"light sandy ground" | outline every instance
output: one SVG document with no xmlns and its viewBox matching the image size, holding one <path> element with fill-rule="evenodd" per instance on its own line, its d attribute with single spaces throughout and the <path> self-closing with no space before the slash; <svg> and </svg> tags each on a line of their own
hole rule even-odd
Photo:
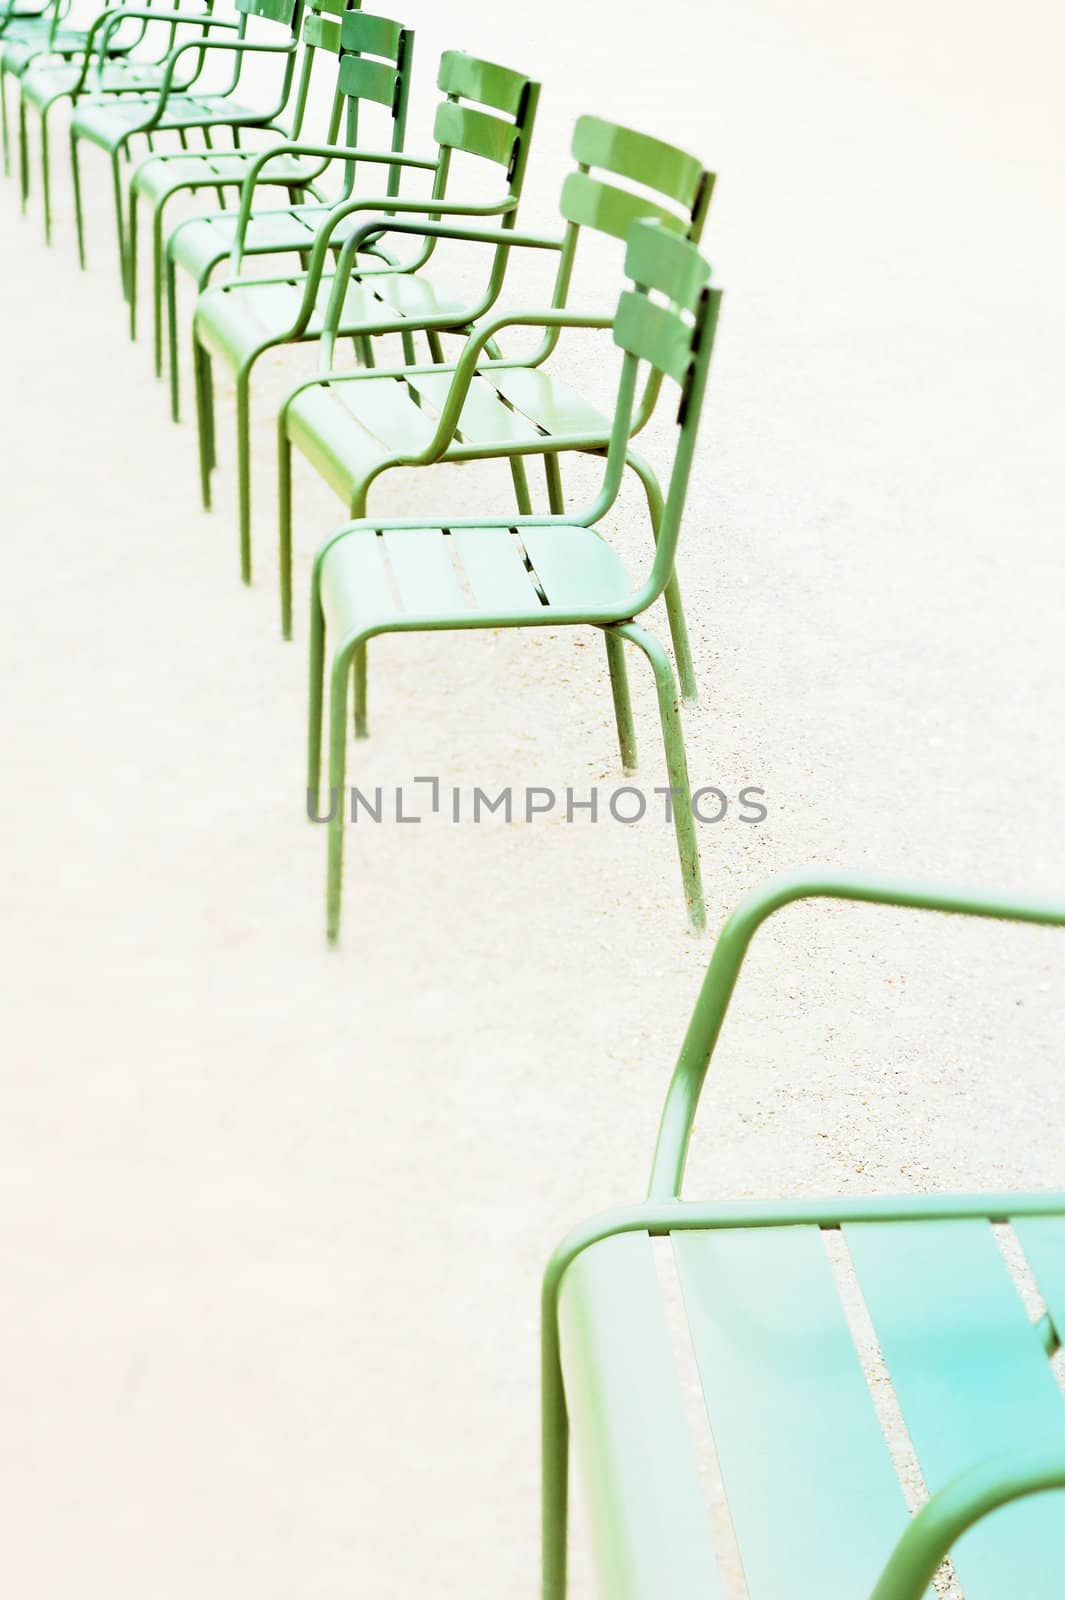
<svg viewBox="0 0 1065 1600">
<path fill-rule="evenodd" d="M 665 1082 L 710 946 L 685 934 L 671 833 L 664 825 L 384 825 L 351 835 L 343 946 L 322 939 L 324 836 L 301 819 L 305 636 L 283 648 L 274 617 L 271 400 L 314 359 L 307 349 L 275 366 L 256 394 L 257 586 L 236 581 L 230 404 L 223 394 L 218 510 L 198 510 L 191 427 L 172 428 L 144 346 L 127 343 L 113 272 L 102 170 L 89 156 L 91 273 L 75 272 L 65 178 L 53 252 L 0 189 L 5 506 L 3 1004 L 0 1537 L 6 1585 L 29 1600 L 532 1595 L 536 1587 L 538 1273 L 558 1235 L 585 1212 L 640 1195 Z M 1060 14 L 1054 3 L 855 6 L 832 0 L 496 7 L 415 0 L 422 144 L 438 50 L 457 43 L 543 75 L 546 85 L 523 221 L 551 228 L 573 117 L 589 108 L 697 150 L 722 173 L 706 241 L 728 296 L 681 560 L 703 697 L 685 719 L 694 781 L 767 790 L 765 825 L 729 820 L 701 834 L 711 925 L 764 872 L 810 860 L 1065 894 L 1062 560 L 1065 225 L 1061 200 Z M 792 910 L 758 941 L 693 1155 L 689 1191 L 711 1194 L 1061 1183 L 1063 943 L 1053 935 L 822 907 Z M 436 773 L 447 786 L 620 783 L 600 642 L 546 635 L 382 644 L 373 658 L 373 741 L 358 750 L 355 780 L 372 787 Z M 382 484 L 375 505 L 402 510 L 508 505 L 500 473 L 470 468 Z M 316 540 L 341 519 L 328 492 L 299 476 L 301 582 Z M 663 781 L 649 687 L 635 662 L 644 785 Z M 614 520 L 626 550 L 642 548 L 635 499 Z M 581 283 L 585 301 L 616 281 L 617 255 Z M 514 299 L 545 296 L 543 264 L 532 265 Z"/>
</svg>

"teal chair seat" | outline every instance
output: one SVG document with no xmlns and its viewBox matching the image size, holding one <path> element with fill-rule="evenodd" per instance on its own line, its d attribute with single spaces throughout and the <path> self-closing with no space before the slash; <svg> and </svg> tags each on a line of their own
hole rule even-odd
<svg viewBox="0 0 1065 1600">
<path fill-rule="evenodd" d="M 437 419 L 451 389 L 455 367 L 407 368 L 400 374 L 336 376 L 327 383 L 316 382 L 297 392 L 287 404 L 284 422 L 288 437 L 341 497 L 351 501 L 362 498 L 364 485 L 390 458 L 402 460 L 429 447 L 436 431 Z M 503 367 L 480 372 L 471 383 L 460 413 L 452 459 L 509 446 L 542 449 L 549 438 L 573 434 L 609 439 L 611 423 L 574 389 L 541 368 Z"/>
<path fill-rule="evenodd" d="M 713 1439 L 751 1600 L 849 1600 L 870 1596 L 910 1521 L 833 1273 L 825 1236 L 842 1236 L 927 1487 L 933 1495 L 973 1467 L 1031 1450 L 1056 1450 L 1065 1465 L 1065 1407 L 1041 1332 L 1028 1316 L 985 1214 L 901 1221 L 887 1205 L 882 1219 L 847 1220 L 847 1207 L 826 1208 L 821 1218 L 763 1226 L 736 1207 L 737 1227 L 719 1226 L 707 1206 L 668 1230 Z M 598 1511 L 600 1567 L 625 1574 L 607 1593 L 658 1600 L 705 1600 L 722 1593 L 648 1230 L 605 1238 L 582 1253 L 564 1276 L 558 1311 L 562 1369 L 581 1468 Z M 966 1600 L 1057 1600 L 1065 1588 L 1065 1493 L 1011 1506 L 965 1534 L 951 1554 Z M 1065 1214 L 1011 1217 L 1006 1196 L 1000 1214 L 1011 1221 L 1054 1319 L 1065 1318 Z M 899 1586 L 884 1595 L 920 1595 Z"/>
<path fill-rule="evenodd" d="M 620 617 L 638 588 L 620 558 L 596 529 L 582 526 L 530 526 L 519 521 L 514 527 L 364 528 L 338 539 L 322 557 L 319 572 L 321 611 L 331 636 L 342 639 L 354 631 L 366 639 L 377 633 L 434 625 L 453 629 L 484 627 L 486 617 L 505 616 L 521 626 L 553 625 L 558 615 L 604 609 Z"/>
<path fill-rule="evenodd" d="M 816 873 L 773 878 L 741 902 L 720 933 L 665 1101 L 647 1201 L 588 1220 L 563 1242 L 547 1270 L 543 1300 L 544 1600 L 564 1600 L 569 1450 L 581 1476 L 601 1594 L 626 1600 L 717 1600 L 727 1592 L 721 1573 L 739 1555 L 749 1600 L 933 1600 L 932 1578 L 948 1555 L 965 1600 L 1056 1600 L 1065 1590 L 1065 1399 L 1051 1363 L 1065 1335 L 1065 1194 L 925 1195 L 718 1202 L 680 1198 L 687 1151 L 702 1088 L 750 942 L 769 916 L 799 900 L 830 899 L 1065 927 L 1065 906 Z M 722 1518 L 712 1522 L 694 1441 L 682 1350 L 693 1354 L 703 1405 L 734 1538 L 722 1539 Z M 656 1247 L 674 1264 L 683 1298 L 680 1318 L 669 1317 Z"/>
</svg>

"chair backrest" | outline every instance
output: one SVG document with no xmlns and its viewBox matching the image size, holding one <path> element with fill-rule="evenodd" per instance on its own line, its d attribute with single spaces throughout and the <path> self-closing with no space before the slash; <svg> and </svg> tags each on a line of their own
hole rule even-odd
<svg viewBox="0 0 1065 1600">
<path fill-rule="evenodd" d="M 358 147 L 360 104 L 373 103 L 386 109 L 392 124 L 389 148 L 399 154 L 404 148 L 414 44 L 414 31 L 391 19 L 353 9 L 344 14 L 340 27 L 341 57 L 338 78 L 338 93 L 345 117 L 344 143 L 349 147 Z M 349 196 L 354 188 L 357 163 L 345 163 L 343 197 Z M 388 168 L 387 193 L 392 196 L 398 193 L 402 167 Z"/>
<path fill-rule="evenodd" d="M 520 195 L 525 174 L 540 88 L 538 83 L 511 69 L 490 63 L 458 51 L 447 51 L 442 55 L 437 82 L 446 99 L 438 106 L 434 122 L 434 136 L 441 152 L 434 194 L 443 195 L 452 154 L 457 151 L 492 162 L 505 170 L 508 196 L 515 199 Z M 513 226 L 514 218 L 512 213 L 504 219 L 503 226 Z"/>
<path fill-rule="evenodd" d="M 794 902 L 816 898 L 893 906 L 901 908 L 1065 928 L 1065 904 L 856 875 L 839 874 L 817 867 L 769 878 L 746 896 L 721 929 L 682 1045 L 663 1109 L 649 1189 L 651 1199 L 672 1198 L 680 1194 L 689 1142 L 701 1091 L 747 951 L 760 926 L 774 913 Z"/>
<path fill-rule="evenodd" d="M 580 231 L 588 228 L 626 242 L 636 220 L 653 219 L 692 242 L 700 241 L 716 178 L 697 158 L 658 139 L 587 114 L 575 124 L 571 150 L 579 168 L 565 178 L 559 205 L 566 227 L 555 292 L 555 304 L 563 305 L 569 290 Z M 642 428 L 655 408 L 661 379 L 653 368 L 634 416 L 632 432 Z"/>
<path fill-rule="evenodd" d="M 670 379 L 681 391 L 676 421 L 679 432 L 674 459 L 658 529 L 653 567 L 636 609 L 643 610 L 663 591 L 671 576 L 705 390 L 721 298 L 720 292 L 709 286 L 710 266 L 695 245 L 660 219 L 635 221 L 629 232 L 624 268 L 634 287 L 621 292 L 612 334 L 624 357 L 608 457 L 606 488 L 612 499 L 621 481 L 628 450 L 638 371 L 645 362 L 659 381 Z"/>
<path fill-rule="evenodd" d="M 341 20 L 345 11 L 359 6 L 362 0 L 305 0 L 302 19 L 300 63 L 292 112 L 290 131 L 293 139 L 306 132 L 305 123 L 312 80 L 317 75 L 319 59 L 324 56 L 334 60 L 341 52 Z M 337 80 L 328 110 L 328 121 L 323 133 L 323 142 L 333 142 L 336 137 L 342 112 L 343 101 Z"/>
<path fill-rule="evenodd" d="M 244 19 L 255 17 L 282 25 L 294 32 L 298 31 L 299 15 L 301 8 L 298 0 L 234 0 L 236 10 Z"/>
<path fill-rule="evenodd" d="M 279 115 L 287 105 L 294 78 L 296 58 L 296 45 L 300 32 L 305 0 L 233 0 L 239 18 L 238 37 L 244 39 L 249 19 L 254 17 L 284 27 L 290 34 L 291 47 L 285 56 L 278 101 L 269 113 L 271 117 Z M 234 57 L 233 77 L 224 94 L 232 94 L 243 72 L 244 56 L 238 53 Z"/>
</svg>

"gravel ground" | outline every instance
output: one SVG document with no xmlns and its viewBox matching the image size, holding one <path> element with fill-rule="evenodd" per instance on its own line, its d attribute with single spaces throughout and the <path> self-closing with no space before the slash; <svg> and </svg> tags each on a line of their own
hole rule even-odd
<svg viewBox="0 0 1065 1600">
<path fill-rule="evenodd" d="M 192 427 L 173 428 L 145 346 L 127 342 L 114 274 L 103 164 L 87 156 L 90 272 L 75 271 L 65 174 L 58 172 L 54 250 L 0 188 L 7 551 L 3 919 L 6 1061 L 0 1126 L 4 1564 L 11 1586 L 34 1600 L 470 1595 L 536 1593 L 538 1274 L 555 1239 L 582 1214 L 641 1193 L 664 1085 L 711 945 L 686 933 L 671 833 L 662 823 L 360 825 L 350 838 L 343 942 L 329 951 L 322 936 L 324 836 L 301 820 L 306 576 L 315 542 L 341 519 L 335 500 L 307 471 L 298 475 L 299 638 L 279 642 L 273 564 L 273 403 L 315 354 L 285 352 L 256 386 L 256 585 L 237 582 L 230 401 L 223 384 L 217 511 L 199 511 Z M 534 10 L 410 0 L 418 47 L 414 143 L 426 144 L 438 51 L 457 44 L 543 76 L 546 85 L 522 221 L 551 229 L 573 118 L 589 109 L 691 147 L 722 174 L 705 240 L 727 294 L 680 564 L 703 695 L 684 720 L 695 783 L 765 789 L 765 823 L 726 819 L 700 832 L 711 927 L 767 871 L 811 861 L 1060 894 L 1065 765 L 1061 550 L 1065 241 L 1058 7 L 904 0 L 882 11 L 827 1 L 585 6 L 547 0 Z M 1061 1184 L 1063 964 L 1056 935 L 823 905 L 790 910 L 760 937 L 725 1036 L 690 1167 L 689 1192 L 712 1195 Z M 372 741 L 358 750 L 351 779 L 367 789 L 436 773 L 447 788 L 620 785 L 600 640 L 544 633 L 381 642 L 372 660 Z M 485 510 L 509 504 L 505 475 L 486 465 L 386 478 L 372 504 L 395 512 Z M 650 685 L 634 662 L 642 786 L 664 782 Z M 612 300 L 618 255 L 590 248 L 579 267 L 578 303 Z M 610 527 L 634 561 L 646 547 L 637 498 L 625 496 Z M 605 392 L 611 371 L 576 342 L 559 367 Z M 544 263 L 521 263 L 512 304 L 546 299 Z M 591 494 L 598 469 L 584 462 L 567 479 L 574 501 Z M 592 1592 L 579 1549 L 574 1595 Z M 665 407 L 649 451 L 669 446 Z"/>
</svg>

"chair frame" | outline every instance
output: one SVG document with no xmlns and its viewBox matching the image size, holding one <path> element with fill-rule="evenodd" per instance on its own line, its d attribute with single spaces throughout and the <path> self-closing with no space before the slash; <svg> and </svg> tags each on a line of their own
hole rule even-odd
<svg viewBox="0 0 1065 1600">
<path fill-rule="evenodd" d="M 557 253 L 556 285 L 547 313 L 521 312 L 494 320 L 481 345 L 493 359 L 486 365 L 474 365 L 468 348 L 458 365 L 350 372 L 334 369 L 334 352 L 343 299 L 335 291 L 326 313 L 320 344 L 319 373 L 289 391 L 278 418 L 280 581 L 283 637 L 291 637 L 292 502 L 290 409 L 302 394 L 321 385 L 333 387 L 386 377 L 403 379 L 441 370 L 452 374 L 452 385 L 431 441 L 422 450 L 383 452 L 347 497 L 352 518 L 365 517 L 369 487 L 391 468 L 495 458 L 507 458 L 513 476 L 517 509 L 525 516 L 533 511 L 522 459 L 530 454 L 543 456 L 550 511 L 564 512 L 559 456 L 565 452 L 602 453 L 609 444 L 609 431 L 551 434 L 532 442 L 504 441 L 496 445 L 456 440 L 465 402 L 475 378 L 495 370 L 540 368 L 555 349 L 563 327 L 610 329 L 613 319 L 588 317 L 581 322 L 551 320 L 566 307 L 581 232 L 586 227 L 624 241 L 634 220 L 654 217 L 696 244 L 701 238 L 716 178 L 692 156 L 649 136 L 585 115 L 576 124 L 571 148 L 578 167 L 566 180 L 559 203 L 565 228 L 561 238 L 501 232 L 430 222 L 398 221 L 389 232 Z M 692 705 L 697 699 L 697 688 L 678 582 L 675 573 L 666 588 L 665 599 L 684 701 Z M 530 356 L 511 361 L 500 359 L 495 335 L 517 325 L 543 325 L 546 337 Z M 629 463 L 645 487 L 653 532 L 661 516 L 662 494 L 647 463 L 633 450 Z M 634 437 L 653 416 L 661 381 L 653 371 L 634 416 L 631 433 Z M 350 236 L 337 267 L 338 284 L 357 249 L 372 237 L 372 224 Z M 662 196 L 660 200 L 617 186 L 617 178 L 638 183 Z"/>
<path fill-rule="evenodd" d="M 177 44 L 179 28 L 212 16 L 215 0 L 200 0 L 201 10 L 187 11 L 188 0 L 144 0 L 144 11 L 152 11 L 152 19 L 134 17 L 133 6 L 125 6 L 125 0 L 110 0 L 85 29 L 51 33 L 49 41 L 18 74 L 19 181 L 22 209 L 26 213 L 30 192 L 28 107 L 33 106 L 40 116 L 40 175 L 46 246 L 51 244 L 51 162 L 48 117 L 61 100 L 76 102 L 94 71 L 93 94 L 145 94 L 160 84 L 167 60 Z M 162 22 L 166 32 L 159 55 L 145 58 L 132 54 L 145 39 L 152 22 Z M 122 10 L 122 22 L 137 21 L 132 35 L 117 42 L 110 20 Z M 97 56 L 100 37 L 107 39 L 105 50 Z M 74 83 L 69 81 L 70 69 L 75 71 Z M 80 69 L 74 66 L 80 55 Z"/>
<path fill-rule="evenodd" d="M 289 249 L 269 242 L 260 244 L 248 239 L 248 228 L 254 221 L 286 212 L 255 206 L 257 186 L 277 183 L 268 169 L 276 159 L 307 158 L 317 163 L 309 176 L 314 183 L 336 162 L 343 163 L 342 191 L 333 203 L 322 202 L 317 208 L 322 224 L 330 220 L 335 206 L 347 202 L 354 192 L 358 161 L 369 159 L 367 150 L 359 145 L 360 102 L 366 99 L 366 93 L 344 88 L 344 61 L 392 55 L 391 69 L 395 74 L 394 88 L 387 101 L 393 124 L 389 152 L 399 157 L 405 144 L 415 36 L 413 30 L 387 18 L 363 12 L 355 1 L 339 13 L 340 57 L 337 86 L 326 144 L 320 144 L 294 137 L 256 155 L 242 183 L 237 211 L 183 219 L 169 234 L 164 252 L 169 364 L 172 419 L 180 420 L 180 380 L 178 356 L 177 251 L 183 230 L 223 216 L 234 219 L 238 257 L 229 249 L 220 249 L 205 263 L 196 280 L 197 295 L 204 291 L 216 266 L 230 260 L 234 274 L 248 257 L 289 254 Z M 394 162 L 389 168 L 385 191 L 397 196 L 402 169 Z M 374 89 L 380 84 L 382 60 L 367 62 Z M 341 117 L 344 121 L 344 143 L 337 142 Z M 309 253 L 301 252 L 301 265 L 309 267 Z"/>
<path fill-rule="evenodd" d="M 129 269 L 121 166 L 130 159 L 131 141 L 142 136 L 150 144 L 155 133 L 174 131 L 180 135 L 195 127 L 209 147 L 213 129 L 228 128 L 237 136 L 240 130 L 263 129 L 284 133 L 277 121 L 287 106 L 293 87 L 304 0 L 233 0 L 240 20 L 234 22 L 212 16 L 196 23 L 201 37 L 176 45 L 164 58 L 162 82 L 144 93 L 143 118 L 107 137 L 80 122 L 77 104 L 68 135 L 75 210 L 79 264 L 85 268 L 84 216 L 80 177 L 79 146 L 83 140 L 104 149 L 110 160 L 120 279 L 124 297 L 129 298 Z M 187 120 L 168 115 L 168 101 L 186 94 L 203 73 L 210 57 L 220 54 L 233 56 L 233 71 L 228 83 L 208 99 L 224 104 L 235 93 L 247 55 L 279 56 L 285 61 L 277 101 L 263 111 L 234 107 L 231 114 Z M 153 13 L 125 5 L 112 13 L 103 26 L 97 50 L 99 72 L 111 35 L 124 19 L 143 16 L 157 21 Z M 248 21 L 254 15 L 285 30 L 287 38 L 274 44 L 246 38 Z M 178 65 L 191 53 L 196 57 L 191 78 L 177 79 Z M 231 37 L 214 37 L 220 32 Z"/>
<path fill-rule="evenodd" d="M 282 169 L 263 171 L 260 152 L 236 148 L 220 156 L 214 150 L 152 152 L 138 164 L 128 184 L 127 263 L 131 340 L 137 335 L 138 212 L 142 192 L 161 172 L 176 171 L 178 175 L 150 198 L 151 268 L 155 373 L 162 374 L 163 320 L 164 228 L 166 207 L 176 194 L 214 189 L 223 205 L 227 188 L 235 191 L 239 200 L 247 173 L 256 162 L 261 181 L 287 187 L 292 206 L 308 195 L 320 198 L 314 186 L 326 163 L 305 172 L 294 159 L 293 147 L 298 150 L 314 74 L 321 54 L 339 57 L 342 17 L 350 5 L 357 9 L 361 0 L 304 0 L 300 34 L 300 53 L 290 125 L 283 139 L 284 157 L 279 146 L 272 147 L 271 155 L 282 160 Z M 334 88 L 326 137 L 327 143 L 335 143 L 342 107 L 339 89 Z M 235 140 L 239 140 L 240 130 L 234 127 Z"/>
<path fill-rule="evenodd" d="M 807 1224 L 825 1228 L 862 1223 L 899 1221 L 913 1223 L 973 1219 L 995 1223 L 1027 1218 L 1065 1217 L 1065 1193 L 847 1198 L 824 1200 L 705 1202 L 682 1200 L 681 1191 L 693 1125 L 710 1064 L 746 954 L 758 929 L 775 912 L 798 901 L 826 899 L 1065 928 L 1065 904 L 812 870 L 774 877 L 747 896 L 722 927 L 683 1042 L 664 1103 L 646 1202 L 602 1213 L 573 1230 L 554 1252 L 545 1274 L 542 1295 L 542 1600 L 564 1600 L 566 1589 L 570 1425 L 559 1336 L 560 1295 L 567 1272 L 592 1246 L 633 1233 L 655 1237 L 723 1229 L 764 1229 Z M 1024 1497 L 1065 1486 L 1065 1451 L 1041 1448 L 979 1463 L 934 1494 L 909 1523 L 885 1564 L 870 1600 L 922 1600 L 935 1572 L 963 1532 L 995 1508 Z M 1046 1315 L 1037 1330 L 1048 1355 L 1058 1347 L 1058 1332 Z M 705 1570 L 693 1559 L 689 1579 L 696 1586 Z"/>
<path fill-rule="evenodd" d="M 393 176 L 384 195 L 353 197 L 336 205 L 318 229 L 305 273 L 292 277 L 247 280 L 248 289 L 269 284 L 302 284 L 302 299 L 293 324 L 284 332 L 261 339 L 235 362 L 239 542 L 242 581 L 251 582 L 250 386 L 253 369 L 263 354 L 280 345 L 317 339 L 319 330 L 311 330 L 325 267 L 338 227 L 361 211 L 373 219 L 364 236 L 371 245 L 389 230 L 390 219 L 400 214 L 445 217 L 501 218 L 508 231 L 516 220 L 539 99 L 539 84 L 519 73 L 456 51 L 444 52 L 437 81 L 444 96 L 437 109 L 437 127 L 443 131 L 435 158 L 422 158 L 392 151 L 348 151 L 351 160 L 389 167 L 391 176 L 408 169 L 433 175 L 433 194 L 417 200 L 398 197 Z M 495 250 L 486 290 L 474 304 L 448 314 L 374 319 L 343 327 L 343 333 L 357 342 L 367 365 L 372 364 L 372 339 L 396 332 L 404 340 L 404 354 L 413 362 L 413 334 L 425 333 L 434 361 L 443 359 L 440 334 L 464 334 L 495 303 L 502 286 L 507 246 Z M 451 200 L 447 192 L 452 149 L 462 149 L 469 112 L 497 125 L 494 136 L 501 137 L 504 110 L 514 116 L 506 134 L 509 150 L 504 193 L 499 199 L 481 202 Z M 210 350 L 202 336 L 201 317 L 204 301 L 202 295 L 193 324 L 193 354 L 201 491 L 205 510 L 211 507 L 211 474 L 216 464 L 212 362 L 220 352 Z M 244 228 L 251 210 L 254 178 L 249 174 L 242 199 L 237 238 L 231 256 L 231 276 L 206 294 L 240 291 Z M 413 261 L 358 271 L 360 283 L 384 274 L 414 275 L 427 263 L 436 241 L 431 239 Z"/>
<path fill-rule="evenodd" d="M 353 680 L 355 738 L 367 736 L 367 642 L 381 633 L 589 625 L 604 631 L 622 766 L 635 771 L 636 745 L 624 655 L 625 642 L 642 650 L 654 674 L 670 786 L 675 796 L 673 819 L 689 923 L 696 933 L 705 928 L 705 909 L 676 682 L 667 652 L 636 619 L 663 593 L 672 574 L 722 294 L 708 285 L 709 267 L 693 245 L 654 220 L 634 223 L 625 263 L 636 288 L 623 292 L 614 323 L 615 341 L 623 351 L 622 371 L 601 489 L 594 503 L 573 515 L 483 517 L 472 519 L 363 519 L 338 530 L 320 547 L 312 569 L 307 787 L 309 816 L 319 817 L 325 678 L 325 615 L 322 590 L 327 560 L 340 543 L 356 535 L 438 529 L 533 530 L 554 527 L 591 530 L 616 501 L 629 458 L 629 439 L 641 360 L 651 362 L 680 385 L 677 444 L 650 570 L 620 609 L 616 599 L 601 605 L 520 607 L 516 609 L 393 615 L 362 622 L 334 644 L 329 676 L 329 812 L 326 900 L 327 938 L 335 943 L 340 930 L 348 721 L 348 683 Z M 494 324 L 471 336 L 463 359 L 474 364 Z M 585 326 L 589 320 L 574 312 L 549 313 L 549 326 Z M 670 297 L 671 309 L 650 300 L 651 288 Z M 685 323 L 680 308 L 692 313 Z M 530 320 L 542 325 L 543 313 Z"/>
</svg>

